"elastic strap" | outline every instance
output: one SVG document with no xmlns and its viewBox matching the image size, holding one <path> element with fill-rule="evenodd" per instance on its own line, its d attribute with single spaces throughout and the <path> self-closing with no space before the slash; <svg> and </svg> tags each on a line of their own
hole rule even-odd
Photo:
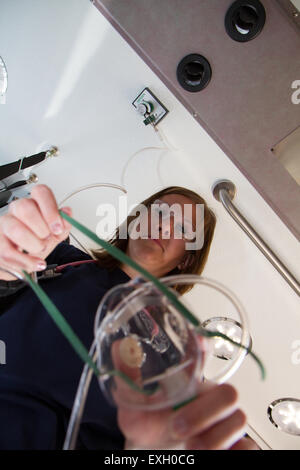
<svg viewBox="0 0 300 470">
<path fill-rule="evenodd" d="M 98 260 L 81 260 L 83 261 L 79 261 L 67 263 L 56 267 L 54 270 L 55 272 L 59 272 L 63 270 L 65 268 L 69 266 L 75 266 L 88 263 L 97 263 Z"/>
</svg>

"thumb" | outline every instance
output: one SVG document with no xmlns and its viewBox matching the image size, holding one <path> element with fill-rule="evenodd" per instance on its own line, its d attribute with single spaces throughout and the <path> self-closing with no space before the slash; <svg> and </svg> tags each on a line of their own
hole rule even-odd
<svg viewBox="0 0 300 470">
<path fill-rule="evenodd" d="M 167 419 L 170 413 L 170 410 L 147 411 L 147 406 L 157 399 L 157 394 L 161 394 L 160 390 L 152 395 L 148 396 L 131 388 L 124 380 L 116 376 L 115 381 L 116 388 L 112 391 L 114 400 L 118 407 L 118 424 L 126 439 L 139 447 L 150 446 L 164 435 Z M 118 371 L 125 374 L 137 385 L 142 386 L 141 359 L 142 359 L 140 345 L 138 338 L 133 335 L 114 342 L 112 346 L 111 353 L 114 366 Z"/>
<path fill-rule="evenodd" d="M 114 369 L 121 374 L 114 376 L 115 389 L 112 391 L 114 400 L 117 405 L 125 405 L 131 402 L 137 394 L 137 399 L 140 393 L 132 389 L 128 383 L 122 377 L 123 374 L 133 381 L 135 385 L 141 386 L 142 376 L 141 371 L 141 367 L 143 360 L 142 348 L 137 340 L 134 336 L 129 336 L 122 339 L 114 341 L 111 348 L 111 355 Z"/>
<path fill-rule="evenodd" d="M 124 337 L 124 338 L 116 341 L 112 344 L 112 348 L 111 353 L 114 366 L 117 370 L 123 373 L 135 382 L 141 381 L 141 367 L 144 360 L 144 354 L 140 343 L 135 335 Z"/>
<path fill-rule="evenodd" d="M 65 213 L 69 216 L 72 217 L 73 212 L 71 207 L 67 206 L 60 209 L 60 210 Z M 70 223 L 69 223 L 64 219 L 63 218 L 63 222 L 65 230 L 66 231 L 71 230 L 72 226 Z"/>
<path fill-rule="evenodd" d="M 129 408 L 137 408 L 146 407 L 158 401 L 162 392 L 160 389 L 150 394 L 143 388 L 142 366 L 145 359 L 145 354 L 143 350 L 142 343 L 136 335 L 131 335 L 116 341 L 112 344 L 111 355 L 114 368 L 119 374 L 114 377 L 115 388 L 111 391 L 116 405 Z M 131 386 L 122 375 L 124 375 L 131 380 L 133 384 Z"/>
<path fill-rule="evenodd" d="M 72 225 L 63 218 L 62 219 L 63 223 L 63 227 L 64 229 L 62 233 L 58 235 L 53 235 L 54 239 L 60 242 L 66 239 L 68 236 L 72 228 Z M 72 208 L 70 207 L 64 207 L 60 209 L 60 210 L 69 216 L 72 217 Z"/>
</svg>

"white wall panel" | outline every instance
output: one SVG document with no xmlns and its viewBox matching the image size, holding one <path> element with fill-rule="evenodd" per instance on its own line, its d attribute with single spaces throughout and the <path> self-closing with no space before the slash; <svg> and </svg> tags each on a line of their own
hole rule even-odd
<svg viewBox="0 0 300 470">
<path fill-rule="evenodd" d="M 50 185 L 59 200 L 76 187 L 99 181 L 120 184 L 122 169 L 130 155 L 142 148 L 161 144 L 151 128 L 145 127 L 131 104 L 133 100 L 145 86 L 149 87 L 171 112 L 159 126 L 178 151 L 165 155 L 161 163 L 161 175 L 165 186 L 174 184 L 189 187 L 202 195 L 217 214 L 218 222 L 210 258 L 204 274 L 225 284 L 236 294 L 245 306 L 250 321 L 255 350 L 265 363 L 268 375 L 265 382 L 260 382 L 258 369 L 249 357 L 233 380 L 240 391 L 241 400 L 249 416 L 249 422 L 272 448 L 300 448 L 300 440 L 284 434 L 272 427 L 266 416 L 266 408 L 272 400 L 285 396 L 300 397 L 300 366 L 291 363 L 291 343 L 300 337 L 300 323 L 299 300 L 296 295 L 233 221 L 211 194 L 211 186 L 219 178 L 231 179 L 237 186 L 236 205 L 296 276 L 300 276 L 300 258 L 299 243 L 246 179 L 165 86 L 87 0 L 23 0 L 18 2 L 0 0 L 0 54 L 6 62 L 8 73 L 8 87 L 6 105 L 0 105 L 0 163 L 7 163 L 27 154 L 33 154 L 51 144 L 57 145 L 62 153 L 59 157 L 47 161 L 36 169 L 40 182 Z M 129 203 L 137 202 L 162 187 L 156 172 L 157 151 L 140 153 L 129 165 L 125 177 Z M 81 203 L 77 201 L 74 217 L 87 223 L 95 229 L 97 222 L 95 211 L 90 208 L 87 221 L 85 205 L 88 199 L 83 198 Z M 91 208 L 102 202 L 117 202 L 117 193 L 104 189 L 97 192 L 97 200 L 90 201 Z M 191 300 L 196 307 L 200 299 L 191 292 Z"/>
</svg>

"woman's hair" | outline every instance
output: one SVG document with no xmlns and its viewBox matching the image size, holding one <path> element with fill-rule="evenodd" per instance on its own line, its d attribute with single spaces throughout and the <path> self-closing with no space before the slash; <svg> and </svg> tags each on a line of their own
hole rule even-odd
<svg viewBox="0 0 300 470">
<path fill-rule="evenodd" d="M 175 268 L 164 275 L 187 274 L 196 274 L 200 275 L 203 271 L 208 257 L 216 223 L 216 216 L 207 205 L 204 199 L 194 192 L 185 188 L 177 186 L 170 186 L 152 195 L 141 203 L 148 208 L 157 199 L 168 194 L 179 194 L 187 197 L 197 204 L 203 204 L 204 208 L 204 230 L 203 245 L 201 249 L 197 250 L 188 250 L 189 263 L 182 269 Z M 114 269 L 120 266 L 121 262 L 115 258 L 103 249 L 91 250 L 95 258 L 99 261 L 99 265 L 110 270 Z M 128 237 L 124 239 L 119 238 L 120 226 L 115 231 L 113 236 L 108 242 L 122 251 L 126 252 L 128 241 Z M 182 295 L 191 289 L 194 285 L 175 285 L 171 287 Z M 127 227 L 139 215 L 132 215 L 128 214 L 127 218 L 122 224 L 127 224 Z"/>
</svg>

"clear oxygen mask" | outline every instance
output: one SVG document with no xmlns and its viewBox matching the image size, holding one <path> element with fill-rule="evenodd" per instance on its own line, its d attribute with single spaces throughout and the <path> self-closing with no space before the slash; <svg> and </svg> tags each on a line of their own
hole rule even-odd
<svg viewBox="0 0 300 470">
<path fill-rule="evenodd" d="M 100 386 L 106 398 L 111 403 L 137 409 L 160 409 L 181 404 L 196 395 L 203 381 L 208 380 L 217 383 L 221 383 L 228 379 L 237 369 L 246 355 L 246 350 L 228 343 L 231 354 L 230 359 L 225 362 L 220 359 L 216 338 L 207 339 L 203 335 L 202 325 L 210 319 L 220 317 L 220 312 L 226 311 L 226 317 L 240 326 L 240 338 L 235 331 L 235 341 L 248 347 L 250 342 L 246 318 L 242 307 L 235 297 L 228 289 L 216 282 L 193 275 L 179 275 L 161 279 L 172 291 L 194 314 L 199 321 L 199 328 L 195 327 L 179 312 L 168 298 L 150 282 L 146 282 L 141 278 L 137 278 L 110 290 L 103 298 L 98 308 L 95 321 L 95 333 L 97 352 L 97 365 L 101 373 L 99 380 Z M 183 297 L 174 289 L 175 285 L 189 285 L 194 283 L 198 301 L 189 301 Z M 123 379 L 126 375 L 134 383 L 135 389 Z M 211 324 L 206 329 L 212 331 Z"/>
</svg>

